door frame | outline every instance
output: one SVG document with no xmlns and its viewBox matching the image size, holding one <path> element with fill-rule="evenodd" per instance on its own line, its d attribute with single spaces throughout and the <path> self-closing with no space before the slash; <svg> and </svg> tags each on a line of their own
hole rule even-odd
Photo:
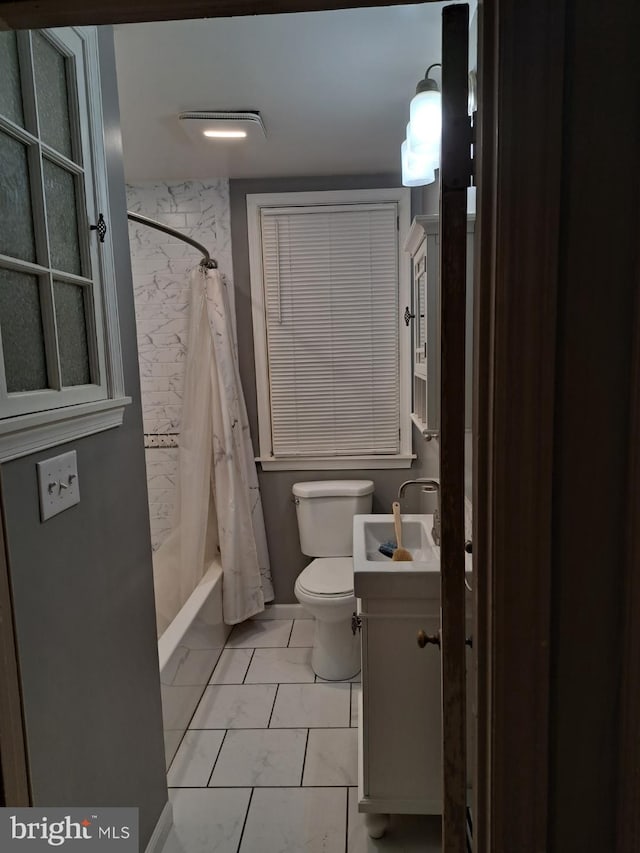
<svg viewBox="0 0 640 853">
<path fill-rule="evenodd" d="M 549 708 L 550 700 L 552 497 L 554 466 L 554 386 L 557 372 L 556 329 L 559 265 L 558 241 L 562 159 L 563 77 L 566 62 L 565 13 L 569 0 L 479 0 L 479 86 L 481 102 L 477 147 L 478 204 L 475 297 L 475 337 L 474 534 L 478 716 L 477 770 L 484 782 L 477 803 L 474 833 L 477 853 L 546 850 L 549 797 Z M 397 4 L 396 0 L 187 0 L 178 6 L 171 0 L 32 0 L 4 0 L 0 5 L 0 28 L 120 23 L 150 20 L 276 13 Z M 640 492 L 640 455 L 632 444 L 628 491 L 626 584 L 628 593 L 621 676 L 619 762 L 619 853 L 638 847 L 640 817 L 634 807 L 640 799 L 640 744 L 634 736 L 640 708 L 640 682 L 634 676 L 640 664 L 640 624 L 631 617 L 640 608 L 640 583 L 636 569 L 640 555 L 640 510 L 632 501 Z M 640 309 L 636 325 L 635 378 L 631 424 L 640 431 Z"/>
<path fill-rule="evenodd" d="M 629 469 L 627 530 L 628 538 L 626 544 L 627 556 L 624 571 L 623 657 L 621 671 L 619 756 L 620 792 L 617 809 L 617 853 L 640 850 L 640 747 L 638 743 L 638 721 L 640 717 L 640 691 L 638 687 L 640 668 L 640 543 L 640 447 L 638 441 L 640 434 L 640 286 L 636 293 L 636 302 L 634 316 L 634 339 L 631 372 L 631 402 L 629 444 Z"/>
<path fill-rule="evenodd" d="M 445 7 L 442 12 L 442 131 L 440 165 L 439 235 L 440 351 L 440 428 L 439 432 L 441 541 L 440 546 L 440 643 L 441 661 L 443 794 L 442 853 L 462 853 L 467 847 L 467 785 L 470 751 L 467 742 L 467 675 L 465 561 L 465 433 L 466 383 L 467 249 L 467 199 L 471 165 L 469 136 L 471 121 L 468 115 L 469 87 L 469 6 L 456 4 Z"/>
<path fill-rule="evenodd" d="M 4 532 L 4 520 L 0 501 L 0 805 L 21 806 L 29 806 L 31 802 L 26 749 L 26 743 L 18 659 L 13 618 L 13 609 Z"/>
<path fill-rule="evenodd" d="M 473 527 L 478 686 L 477 772 L 484 784 L 478 785 L 474 825 L 476 853 L 540 851 L 547 848 L 549 765 L 549 693 L 550 683 L 552 507 L 556 354 L 555 337 L 558 290 L 558 257 L 562 148 L 562 79 L 564 64 L 564 0 L 498 0 L 479 4 L 479 171 L 474 332 L 474 472 Z M 539 144 L 540 127 L 544 127 L 546 145 Z"/>
</svg>

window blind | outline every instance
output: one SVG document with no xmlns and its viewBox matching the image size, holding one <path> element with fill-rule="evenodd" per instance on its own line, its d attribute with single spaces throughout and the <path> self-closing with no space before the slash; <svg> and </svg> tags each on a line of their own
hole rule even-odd
<svg viewBox="0 0 640 853">
<path fill-rule="evenodd" d="M 398 245 L 396 203 L 261 210 L 263 276 L 266 319 L 273 456 L 312 456 L 391 455 L 399 452 Z"/>
</svg>

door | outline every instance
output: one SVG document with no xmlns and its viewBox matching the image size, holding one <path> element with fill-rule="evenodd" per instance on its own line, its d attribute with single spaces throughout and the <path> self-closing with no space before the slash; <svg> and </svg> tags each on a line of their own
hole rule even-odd
<svg viewBox="0 0 640 853">
<path fill-rule="evenodd" d="M 467 751 L 466 732 L 465 558 L 464 476 L 465 466 L 465 339 L 466 298 L 467 190 L 471 175 L 471 125 L 468 113 L 468 83 L 469 7 L 465 4 L 444 7 L 442 26 L 442 125 L 440 185 L 441 379 L 440 454 L 441 522 L 441 620 L 443 779 L 443 853 L 463 853 L 467 850 L 466 831 Z"/>
</svg>

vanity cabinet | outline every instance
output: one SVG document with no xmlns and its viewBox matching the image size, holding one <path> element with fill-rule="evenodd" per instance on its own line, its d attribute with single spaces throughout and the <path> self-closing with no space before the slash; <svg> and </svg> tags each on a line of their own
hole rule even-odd
<svg viewBox="0 0 640 853">
<path fill-rule="evenodd" d="M 422 630 L 431 635 L 437 635 L 440 627 L 440 603 L 438 598 L 383 597 L 362 597 L 360 601 L 360 617 L 362 644 L 362 685 L 358 718 L 359 738 L 359 811 L 364 812 L 369 834 L 376 838 L 385 833 L 388 814 L 442 814 L 441 657 L 438 645 L 417 646 L 417 634 Z M 467 689 L 468 755 L 472 756 L 471 724 L 473 703 L 469 674 Z"/>
<path fill-rule="evenodd" d="M 439 601 L 424 599 L 362 599 L 361 604 L 362 670 L 361 711 L 358 718 L 360 743 L 359 807 L 361 811 L 376 813 L 442 813 L 442 781 L 440 651 L 434 644 L 420 649 L 415 638 L 420 630 L 436 635 L 440 625 Z"/>
<path fill-rule="evenodd" d="M 437 436 L 440 426 L 440 344 L 439 215 L 420 215 L 415 217 L 404 244 L 404 249 L 412 258 L 413 288 L 412 306 L 407 306 L 405 313 L 405 323 L 413 327 L 413 350 L 412 367 L 413 391 L 412 420 L 427 439 Z M 467 216 L 467 301 L 466 312 L 467 342 L 466 365 L 467 382 L 465 416 L 467 427 L 471 427 L 471 397 L 473 290 L 473 240 L 475 224 L 475 213 Z"/>
</svg>

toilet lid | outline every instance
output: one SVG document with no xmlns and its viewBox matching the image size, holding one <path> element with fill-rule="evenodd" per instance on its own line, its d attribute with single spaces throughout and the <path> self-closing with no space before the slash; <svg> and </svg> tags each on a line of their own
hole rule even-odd
<svg viewBox="0 0 640 853">
<path fill-rule="evenodd" d="M 336 595 L 351 594 L 353 590 L 353 564 L 352 557 L 333 557 L 329 558 L 318 558 L 314 560 L 303 570 L 298 579 L 298 583 L 301 589 L 311 594 L 322 595 Z"/>
</svg>

